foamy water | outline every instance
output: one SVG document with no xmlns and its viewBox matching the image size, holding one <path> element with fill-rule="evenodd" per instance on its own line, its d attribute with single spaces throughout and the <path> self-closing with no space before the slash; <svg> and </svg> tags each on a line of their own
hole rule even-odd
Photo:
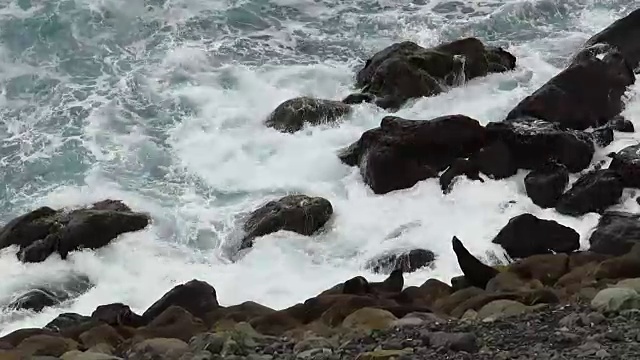
<svg viewBox="0 0 640 360">
<path fill-rule="evenodd" d="M 299 95 L 338 99 L 352 92 L 353 76 L 366 58 L 394 41 L 413 40 L 426 47 L 463 36 L 477 36 L 518 56 L 517 70 L 481 78 L 439 96 L 413 101 L 396 114 L 411 119 L 425 119 L 458 112 L 487 123 L 501 120 L 512 107 L 562 69 L 567 59 L 586 39 L 632 9 L 636 1 L 489 1 L 480 6 L 464 1 L 473 12 L 438 1 L 424 1 L 252 0 L 238 1 L 44 0 L 27 2 L 0 0 L 0 115 L 0 158 L 4 188 L 0 188 L 2 222 L 40 206 L 74 206 L 108 198 L 121 199 L 136 210 L 150 212 L 154 223 L 144 231 L 124 235 L 102 250 L 72 253 L 65 262 L 56 255 L 39 264 L 20 264 L 13 249 L 0 250 L 0 304 L 33 287 L 59 284 L 76 275 L 86 275 L 95 286 L 79 297 L 39 313 L 6 311 L 0 315 L 0 335 L 21 327 L 43 326 L 60 312 L 90 313 L 97 305 L 123 301 L 140 313 L 174 285 L 195 278 L 212 283 L 223 306 L 251 300 L 276 308 L 284 308 L 358 274 L 374 281 L 385 278 L 365 271 L 362 266 L 372 257 L 393 249 L 426 248 L 437 253 L 436 266 L 405 275 L 406 285 L 418 285 L 432 277 L 446 281 L 460 273 L 450 243 L 456 234 L 475 255 L 502 250 L 490 241 L 511 217 L 526 212 L 570 226 L 580 232 L 583 248 L 599 216 L 593 213 L 577 218 L 560 215 L 552 209 L 540 209 L 524 194 L 524 170 L 507 180 L 476 182 L 460 178 L 449 195 L 443 195 L 436 178 L 423 181 L 409 189 L 376 196 L 362 181 L 357 169 L 340 164 L 335 151 L 356 140 L 364 130 L 377 126 L 386 112 L 369 104 L 360 105 L 340 124 L 309 128 L 292 135 L 265 128 L 261 122 L 280 102 Z M 251 251 L 237 263 L 227 261 L 220 248 L 237 227 L 237 216 L 292 191 L 330 199 L 336 214 L 320 235 L 307 237 L 282 231 L 259 239 Z M 606 154 L 638 142 L 640 135 L 616 133 L 615 143 L 597 151 L 594 162 L 607 159 Z M 625 116 L 640 128 L 640 86 L 633 87 Z M 619 208 L 640 212 L 634 190 L 626 189 Z M 407 229 L 394 239 L 386 238 L 404 225 Z"/>
</svg>

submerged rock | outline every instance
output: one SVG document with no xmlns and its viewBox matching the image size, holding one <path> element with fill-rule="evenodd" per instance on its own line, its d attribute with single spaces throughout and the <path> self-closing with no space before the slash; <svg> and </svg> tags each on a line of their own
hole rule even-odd
<svg viewBox="0 0 640 360">
<path fill-rule="evenodd" d="M 383 118 L 379 127 L 366 131 L 357 142 L 342 150 L 339 156 L 344 163 L 351 166 L 359 166 L 365 183 L 369 185 L 376 194 L 383 194 L 392 191 L 411 187 L 421 180 L 437 176 L 437 172 L 446 169 L 456 158 L 465 158 L 475 153 L 485 145 L 485 130 L 478 121 L 462 115 L 450 115 L 428 120 L 409 120 L 391 116 Z"/>
<path fill-rule="evenodd" d="M 356 86 L 362 89 L 363 93 L 377 97 L 376 104 L 381 107 L 389 109 L 396 109 L 412 98 L 435 95 L 445 91 L 446 87 L 460 85 L 471 79 L 493 73 L 504 72 L 515 68 L 516 60 L 514 56 L 500 48 L 487 47 L 479 40 L 475 38 L 466 38 L 432 48 L 426 49 L 412 42 L 408 41 L 394 44 L 375 54 L 356 75 Z"/>
<path fill-rule="evenodd" d="M 125 205 L 118 201 L 108 200 L 94 204 L 94 207 L 77 209 L 69 211 L 52 209 L 48 207 L 42 207 L 12 220 L 0 231 L 0 249 L 13 245 L 19 246 L 18 258 L 24 262 L 41 262 L 54 252 L 58 252 L 64 260 L 70 252 L 84 248 L 97 249 L 107 245 L 114 239 L 123 233 L 141 230 L 149 224 L 151 218 L 146 214 L 133 212 Z"/>
<path fill-rule="evenodd" d="M 535 204 L 543 208 L 554 207 L 562 195 L 569 181 L 569 172 L 565 166 L 557 163 L 551 163 L 531 172 L 525 177 L 524 182 L 527 194 Z"/>
<path fill-rule="evenodd" d="M 275 201 L 270 201 L 250 214 L 243 227 L 246 235 L 242 241 L 241 248 L 246 248 L 251 247 L 254 238 L 262 236 L 282 230 L 290 231 L 309 236 L 322 228 L 331 217 L 333 213 L 333 207 L 329 201 L 320 197 L 311 197 L 304 195 L 289 195 Z"/>
<path fill-rule="evenodd" d="M 375 273 L 389 274 L 394 270 L 400 268 L 405 273 L 411 273 L 423 267 L 429 266 L 435 259 L 435 254 L 429 250 L 419 249 L 414 249 L 407 252 L 384 255 L 378 258 L 370 260 L 366 265 L 366 268 L 370 269 Z"/>
<path fill-rule="evenodd" d="M 19 295 L 6 306 L 11 309 L 18 309 L 32 310 L 38 312 L 47 307 L 54 306 L 68 300 L 76 297 L 90 289 L 93 286 L 88 278 L 82 275 L 75 275 L 59 283 L 51 282 L 51 283 L 31 289 Z"/>
<path fill-rule="evenodd" d="M 556 210 L 563 214 L 576 216 L 585 214 L 589 212 L 600 212 L 604 210 L 608 207 L 617 203 L 622 194 L 623 188 L 623 183 L 621 178 L 614 170 L 596 170 L 588 173 L 580 177 L 573 185 L 560 199 L 556 206 Z"/>
<path fill-rule="evenodd" d="M 445 194 L 450 192 L 456 177 L 464 175 L 469 179 L 474 180 L 478 180 L 484 182 L 479 175 L 479 168 L 475 162 L 465 159 L 456 159 L 451 165 L 440 177 L 440 184 L 441 188 Z"/>
<path fill-rule="evenodd" d="M 501 245 L 511 258 L 525 258 L 536 254 L 565 253 L 569 253 L 578 249 L 580 245 L 579 240 L 580 236 L 575 230 L 551 220 L 540 219 L 531 214 L 525 213 L 512 218 L 500 231 L 492 241 L 493 243 Z"/>
<path fill-rule="evenodd" d="M 265 122 L 266 126 L 271 127 L 283 132 L 288 132 L 292 133 L 301 130 L 305 124 L 316 125 L 333 122 L 350 113 L 351 107 L 343 102 L 305 97 L 300 97 L 288 100 L 279 105 L 269 116 Z"/>
<path fill-rule="evenodd" d="M 623 255 L 629 252 L 635 244 L 640 243 L 640 214 L 636 214 L 614 211 L 604 212 L 595 230 L 591 235 L 589 239 L 590 246 L 590 251 L 597 253 L 619 256 Z"/>
</svg>

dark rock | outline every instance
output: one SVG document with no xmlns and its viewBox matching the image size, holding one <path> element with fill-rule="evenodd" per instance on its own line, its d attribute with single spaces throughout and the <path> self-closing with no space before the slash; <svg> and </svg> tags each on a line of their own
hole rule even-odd
<svg viewBox="0 0 640 360">
<path fill-rule="evenodd" d="M 308 97 L 300 97 L 288 100 L 279 105 L 269 116 L 265 122 L 266 126 L 271 127 L 283 132 L 288 132 L 292 133 L 301 130 L 305 124 L 316 125 L 332 122 L 349 113 L 351 110 L 350 106 L 342 102 L 330 100 L 317 99 Z"/>
<path fill-rule="evenodd" d="M 539 219 L 533 215 L 525 213 L 512 218 L 491 242 L 501 245 L 511 258 L 525 258 L 532 255 L 541 254 L 548 254 L 553 252 L 560 253 L 569 253 L 579 248 L 579 234 L 574 230 L 558 223 L 552 220 Z"/>
<path fill-rule="evenodd" d="M 114 303 L 98 306 L 91 315 L 91 318 L 105 323 L 112 326 L 126 326 L 135 328 L 143 325 L 144 321 L 142 317 L 131 310 L 129 306 L 121 303 Z"/>
<path fill-rule="evenodd" d="M 275 310 L 252 301 L 248 301 L 240 304 L 227 307 L 221 307 L 207 314 L 205 319 L 204 319 L 208 326 L 212 326 L 219 321 L 230 320 L 234 322 L 247 322 L 251 319 L 270 314 L 275 312 Z"/>
<path fill-rule="evenodd" d="M 377 102 L 378 106 L 385 108 L 398 108 L 407 100 L 412 98 L 435 95 L 445 90 L 442 84 L 449 86 L 460 85 L 468 80 L 495 72 L 504 72 L 515 68 L 516 60 L 514 56 L 500 48 L 485 47 L 477 38 L 466 38 L 432 48 L 426 49 L 412 42 L 407 41 L 394 44 L 377 53 L 367 61 L 364 68 L 359 71 L 356 77 L 356 86 L 362 88 L 363 92 L 374 95 L 380 98 Z"/>
<path fill-rule="evenodd" d="M 444 173 L 440 177 L 440 186 L 444 193 L 447 193 L 451 191 L 451 187 L 454 180 L 457 176 L 466 175 L 468 179 L 474 180 L 478 180 L 483 182 L 479 175 L 479 168 L 475 162 L 464 159 L 456 159 Z"/>
<path fill-rule="evenodd" d="M 404 286 L 404 281 L 402 268 L 395 268 L 384 281 L 380 282 L 376 282 L 368 283 L 373 293 L 400 293 Z"/>
<path fill-rule="evenodd" d="M 607 126 L 613 130 L 617 131 L 622 132 L 632 133 L 635 132 L 634 126 L 632 122 L 626 119 L 622 116 L 618 115 L 607 122 Z"/>
<path fill-rule="evenodd" d="M 14 309 L 21 309 L 32 310 L 38 312 L 42 310 L 43 308 L 56 305 L 62 302 L 57 298 L 55 294 L 45 289 L 35 289 L 27 292 L 19 296 L 14 300 L 10 303 L 8 307 Z"/>
<path fill-rule="evenodd" d="M 333 210 L 331 203 L 326 199 L 319 197 L 311 197 L 304 195 L 289 195 L 275 201 L 270 201 L 250 214 L 243 227 L 247 235 L 243 238 L 241 248 L 251 247 L 254 238 L 262 236 L 282 230 L 290 231 L 309 236 L 321 229 L 331 217 Z"/>
<path fill-rule="evenodd" d="M 18 256 L 23 262 L 39 262 L 45 260 L 52 252 L 58 252 L 64 260 L 69 252 L 83 248 L 98 249 L 108 244 L 122 233 L 141 230 L 147 226 L 150 220 L 148 215 L 134 212 L 119 201 L 107 200 L 96 204 L 91 208 L 77 209 L 69 212 L 62 210 L 56 210 L 46 207 L 40 208 L 10 221 L 0 232 L 0 249 L 13 245 L 18 245 L 20 249 Z"/>
<path fill-rule="evenodd" d="M 496 141 L 491 144 L 483 148 L 477 153 L 473 155 L 471 159 L 478 167 L 480 171 L 494 179 L 501 179 L 509 177 L 517 173 L 517 166 L 509 148 L 501 141 Z"/>
<path fill-rule="evenodd" d="M 472 286 L 469 281 L 464 275 L 461 276 L 457 276 L 452 278 L 451 281 L 451 285 L 454 293 L 455 292 Z"/>
<path fill-rule="evenodd" d="M 613 129 L 607 125 L 603 125 L 595 129 L 590 133 L 594 141 L 597 145 L 601 147 L 605 147 L 609 145 L 613 142 L 614 138 L 614 134 Z"/>
<path fill-rule="evenodd" d="M 149 324 L 136 330 L 136 337 L 145 339 L 158 338 L 176 338 L 186 342 L 194 336 L 207 330 L 206 326 L 201 318 L 194 317 L 192 313 L 178 306 L 169 306 L 152 320 Z M 197 298 L 192 298 L 191 301 L 197 301 Z"/>
<path fill-rule="evenodd" d="M 219 306 L 216 295 L 215 289 L 208 283 L 194 279 L 186 283 L 174 287 L 145 311 L 142 316 L 145 322 L 150 322 L 167 309 L 172 306 L 177 306 L 186 310 L 195 316 L 203 319 L 207 313 L 218 308 Z"/>
<path fill-rule="evenodd" d="M 88 278 L 83 275 L 74 275 L 69 278 L 64 279 L 63 283 L 49 283 L 27 291 L 19 296 L 10 303 L 7 307 L 11 309 L 26 309 L 36 311 L 40 311 L 46 307 L 57 305 L 72 298 L 76 297 L 90 289 L 93 286 Z"/>
<path fill-rule="evenodd" d="M 23 341 L 23 340 L 35 335 L 42 335 L 59 336 L 57 333 L 49 329 L 35 328 L 24 328 L 22 329 L 16 330 L 0 338 L 0 343 L 10 345 L 11 347 L 15 347 Z"/>
<path fill-rule="evenodd" d="M 551 163 L 531 172 L 524 178 L 525 188 L 528 196 L 532 199 L 533 203 L 543 208 L 554 207 L 563 193 L 569 181 L 569 172 L 565 166 L 557 163 Z"/>
<path fill-rule="evenodd" d="M 640 214 L 612 211 L 610 212 L 605 212 L 601 218 L 595 230 L 591 235 L 588 242 L 591 244 L 590 251 L 601 254 L 605 254 L 619 256 L 628 253 L 636 243 L 640 242 Z"/>
<path fill-rule="evenodd" d="M 76 326 L 92 319 L 89 317 L 74 313 L 62 313 L 53 320 L 43 327 L 45 329 L 60 332 Z"/>
<path fill-rule="evenodd" d="M 640 8 L 633 11 L 628 15 L 616 21 L 606 28 L 589 39 L 586 43 L 586 47 L 602 44 L 610 45 L 620 51 L 628 63 L 631 68 L 637 68 L 640 64 L 640 45 L 634 40 L 640 38 Z"/>
<path fill-rule="evenodd" d="M 437 172 L 445 169 L 457 158 L 466 158 L 481 149 L 485 142 L 485 131 L 478 121 L 462 115 L 451 115 L 428 120 L 408 120 L 397 117 L 389 116 L 382 119 L 380 127 L 366 131 L 357 142 L 342 150 L 338 157 L 346 164 L 353 166 L 358 165 L 365 181 L 376 193 L 381 194 L 400 189 L 408 188 L 427 178 L 437 176 Z"/>
<path fill-rule="evenodd" d="M 464 351 L 470 353 L 478 352 L 479 348 L 477 337 L 472 333 L 458 333 L 436 332 L 428 334 L 429 343 L 431 346 L 436 348 L 443 347 L 456 351 Z"/>
<path fill-rule="evenodd" d="M 525 279 L 530 279 L 539 280 L 542 284 L 550 286 L 554 284 L 564 275 L 569 271 L 569 256 L 566 254 L 546 254 L 542 255 L 534 255 L 518 261 L 509 265 L 509 271 L 514 273 Z"/>
<path fill-rule="evenodd" d="M 465 277 L 471 285 L 483 289 L 485 288 L 489 280 L 498 274 L 498 270 L 482 263 L 482 262 L 472 255 L 469 252 L 458 238 L 454 236 L 452 240 L 453 249 L 456 255 L 460 267 Z"/>
<path fill-rule="evenodd" d="M 622 178 L 625 187 L 629 187 L 640 188 L 640 144 L 639 144 L 626 147 L 615 154 L 609 168 L 616 171 Z"/>
<path fill-rule="evenodd" d="M 124 338 L 112 327 L 106 324 L 101 324 L 86 331 L 82 333 L 79 337 L 82 343 L 86 348 L 90 348 L 97 345 L 102 344 L 107 344 L 115 348 L 124 342 Z"/>
<path fill-rule="evenodd" d="M 591 135 L 580 131 L 561 129 L 558 125 L 534 118 L 522 118 L 508 121 L 489 123 L 486 127 L 488 137 L 490 142 L 501 140 L 509 149 L 517 168 L 530 169 L 536 169 L 544 166 L 550 161 L 555 161 L 566 166 L 570 172 L 578 172 L 589 166 L 595 150 Z"/>
<path fill-rule="evenodd" d="M 623 107 L 622 97 L 626 91 L 627 87 L 635 83 L 635 76 L 621 53 L 614 50 L 598 47 L 592 47 L 582 51 L 567 68 L 551 79 L 538 90 L 523 100 L 508 114 L 507 119 L 516 119 L 528 116 L 559 124 L 563 128 L 581 130 L 602 125 L 622 111 Z"/>
<path fill-rule="evenodd" d="M 620 175 L 612 170 L 607 169 L 605 170 L 596 170 L 588 173 L 580 177 L 566 193 L 561 197 L 556 206 L 556 210 L 563 214 L 577 216 L 585 214 L 589 212 L 602 212 L 608 207 L 617 203 L 621 196 L 624 186 Z"/>
<path fill-rule="evenodd" d="M 414 249 L 407 252 L 387 254 L 371 260 L 366 264 L 366 268 L 370 269 L 375 273 L 379 273 L 390 274 L 394 269 L 401 268 L 404 273 L 410 273 L 429 265 L 435 260 L 435 254 L 429 250 L 419 249 Z"/>
<path fill-rule="evenodd" d="M 342 103 L 349 104 L 358 104 L 366 102 L 366 103 L 370 103 L 375 101 L 375 96 L 370 94 L 356 93 L 355 94 L 351 94 L 346 97 L 342 100 Z"/>
</svg>

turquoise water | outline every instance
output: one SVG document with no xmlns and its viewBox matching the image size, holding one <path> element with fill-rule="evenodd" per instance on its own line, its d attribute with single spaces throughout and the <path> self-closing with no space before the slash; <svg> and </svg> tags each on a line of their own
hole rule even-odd
<svg viewBox="0 0 640 360">
<path fill-rule="evenodd" d="M 408 276 L 407 283 L 421 283 L 428 277 L 447 279 L 459 271 L 449 247 L 451 235 L 458 235 L 476 254 L 496 250 L 489 240 L 510 217 L 526 211 L 570 225 L 586 236 L 599 217 L 593 213 L 577 220 L 535 207 L 523 192 L 522 172 L 511 179 L 481 183 L 461 181 L 451 194 L 443 196 L 435 180 L 424 181 L 413 188 L 375 197 L 363 184 L 356 170 L 340 164 L 334 151 L 355 140 L 364 130 L 376 126 L 386 112 L 364 103 L 341 125 L 307 129 L 294 135 L 280 134 L 261 125 L 266 115 L 282 101 L 300 95 L 339 99 L 350 92 L 354 74 L 368 56 L 397 40 L 413 40 L 426 47 L 463 36 L 476 36 L 493 45 L 501 45 L 518 56 L 518 70 L 471 81 L 468 85 L 433 98 L 411 102 L 398 115 L 419 120 L 455 112 L 473 116 L 484 123 L 501 119 L 517 102 L 558 72 L 583 41 L 637 5 L 633 0 L 462 1 L 228 0 L 143 1 L 139 0 L 0 0 L 0 177 L 0 216 L 2 223 L 37 206 L 74 206 L 109 197 L 122 199 L 136 209 L 151 212 L 155 223 L 146 231 L 127 235 L 101 251 L 73 254 L 66 262 L 54 257 L 41 264 L 18 264 L 14 248 L 0 251 L 0 272 L 6 277 L 0 285 L 0 302 L 36 285 L 60 282 L 75 274 L 87 275 L 95 286 L 79 298 L 39 314 L 7 312 L 0 315 L 0 333 L 22 326 L 42 326 L 58 311 L 90 312 L 98 304 L 120 301 L 141 311 L 176 282 L 198 277 L 215 285 L 223 305 L 252 299 L 274 307 L 287 307 L 361 271 L 367 259 L 385 250 L 415 246 L 428 248 L 440 255 L 435 267 Z M 323 196 L 333 202 L 337 214 L 325 233 L 311 239 L 284 232 L 264 237 L 242 261 L 231 264 L 221 255 L 226 242 L 233 238 L 237 216 L 272 198 L 296 191 Z M 633 88 L 626 115 L 640 128 L 640 104 Z M 615 143 L 597 153 L 597 158 L 638 140 L 634 135 L 621 135 Z M 394 241 L 385 240 L 386 235 L 407 223 L 419 223 Z M 621 207 L 638 210 L 629 189 Z"/>
</svg>

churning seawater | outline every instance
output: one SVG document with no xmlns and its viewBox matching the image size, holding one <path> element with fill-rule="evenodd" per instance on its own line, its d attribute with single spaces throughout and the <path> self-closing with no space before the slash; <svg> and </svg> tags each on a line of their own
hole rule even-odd
<svg viewBox="0 0 640 360">
<path fill-rule="evenodd" d="M 261 122 L 280 102 L 299 95 L 338 99 L 350 93 L 355 72 L 369 56 L 396 41 L 413 40 L 426 47 L 465 36 L 475 36 L 491 44 L 505 47 L 519 58 L 516 71 L 479 78 L 439 96 L 411 102 L 397 114 L 410 119 L 425 119 L 458 112 L 485 122 L 501 120 L 515 104 L 561 70 L 568 58 L 587 38 L 637 7 L 637 0 L 509 0 L 503 1 L 385 0 L 0 0 L 0 222 L 40 206 L 75 206 L 107 198 L 121 199 L 135 209 L 149 212 L 155 221 L 147 230 L 124 235 L 104 249 L 74 253 L 64 262 L 56 255 L 39 264 L 20 264 L 13 248 L 0 251 L 0 304 L 33 287 L 62 285 L 80 275 L 88 277 L 94 286 L 80 297 L 40 313 L 5 311 L 0 314 L 0 335 L 21 327 L 42 326 L 63 310 L 89 314 L 97 305 L 120 301 L 141 312 L 175 284 L 195 278 L 212 283 L 223 306 L 253 300 L 278 309 L 291 305 L 360 273 L 372 280 L 384 278 L 361 269 L 368 259 L 389 250 L 416 247 L 430 249 L 439 256 L 434 267 L 405 276 L 409 285 L 419 284 L 432 276 L 446 281 L 460 272 L 449 242 L 456 234 L 473 253 L 484 256 L 487 251 L 500 251 L 489 241 L 510 218 L 523 212 L 554 219 L 581 232 L 583 244 L 599 216 L 593 213 L 574 219 L 535 206 L 524 193 L 524 170 L 507 180 L 478 182 L 460 179 L 450 194 L 443 196 L 436 179 L 424 181 L 409 189 L 376 196 L 363 183 L 357 169 L 341 164 L 334 152 L 356 140 L 364 130 L 377 126 L 386 112 L 369 104 L 356 105 L 354 113 L 338 125 L 309 128 L 292 135 L 265 128 Z M 260 238 L 252 250 L 238 262 L 230 263 L 220 248 L 237 227 L 237 216 L 271 199 L 293 192 L 324 196 L 333 203 L 336 214 L 323 233 L 310 238 L 283 232 Z M 615 143 L 597 152 L 595 161 L 605 159 L 605 154 L 637 142 L 640 135 L 617 133 Z M 640 99 L 634 87 L 625 114 L 640 129 Z M 638 211 L 632 190 L 625 190 L 621 207 Z M 388 235 L 395 232 L 401 235 L 389 241 Z"/>
</svg>

